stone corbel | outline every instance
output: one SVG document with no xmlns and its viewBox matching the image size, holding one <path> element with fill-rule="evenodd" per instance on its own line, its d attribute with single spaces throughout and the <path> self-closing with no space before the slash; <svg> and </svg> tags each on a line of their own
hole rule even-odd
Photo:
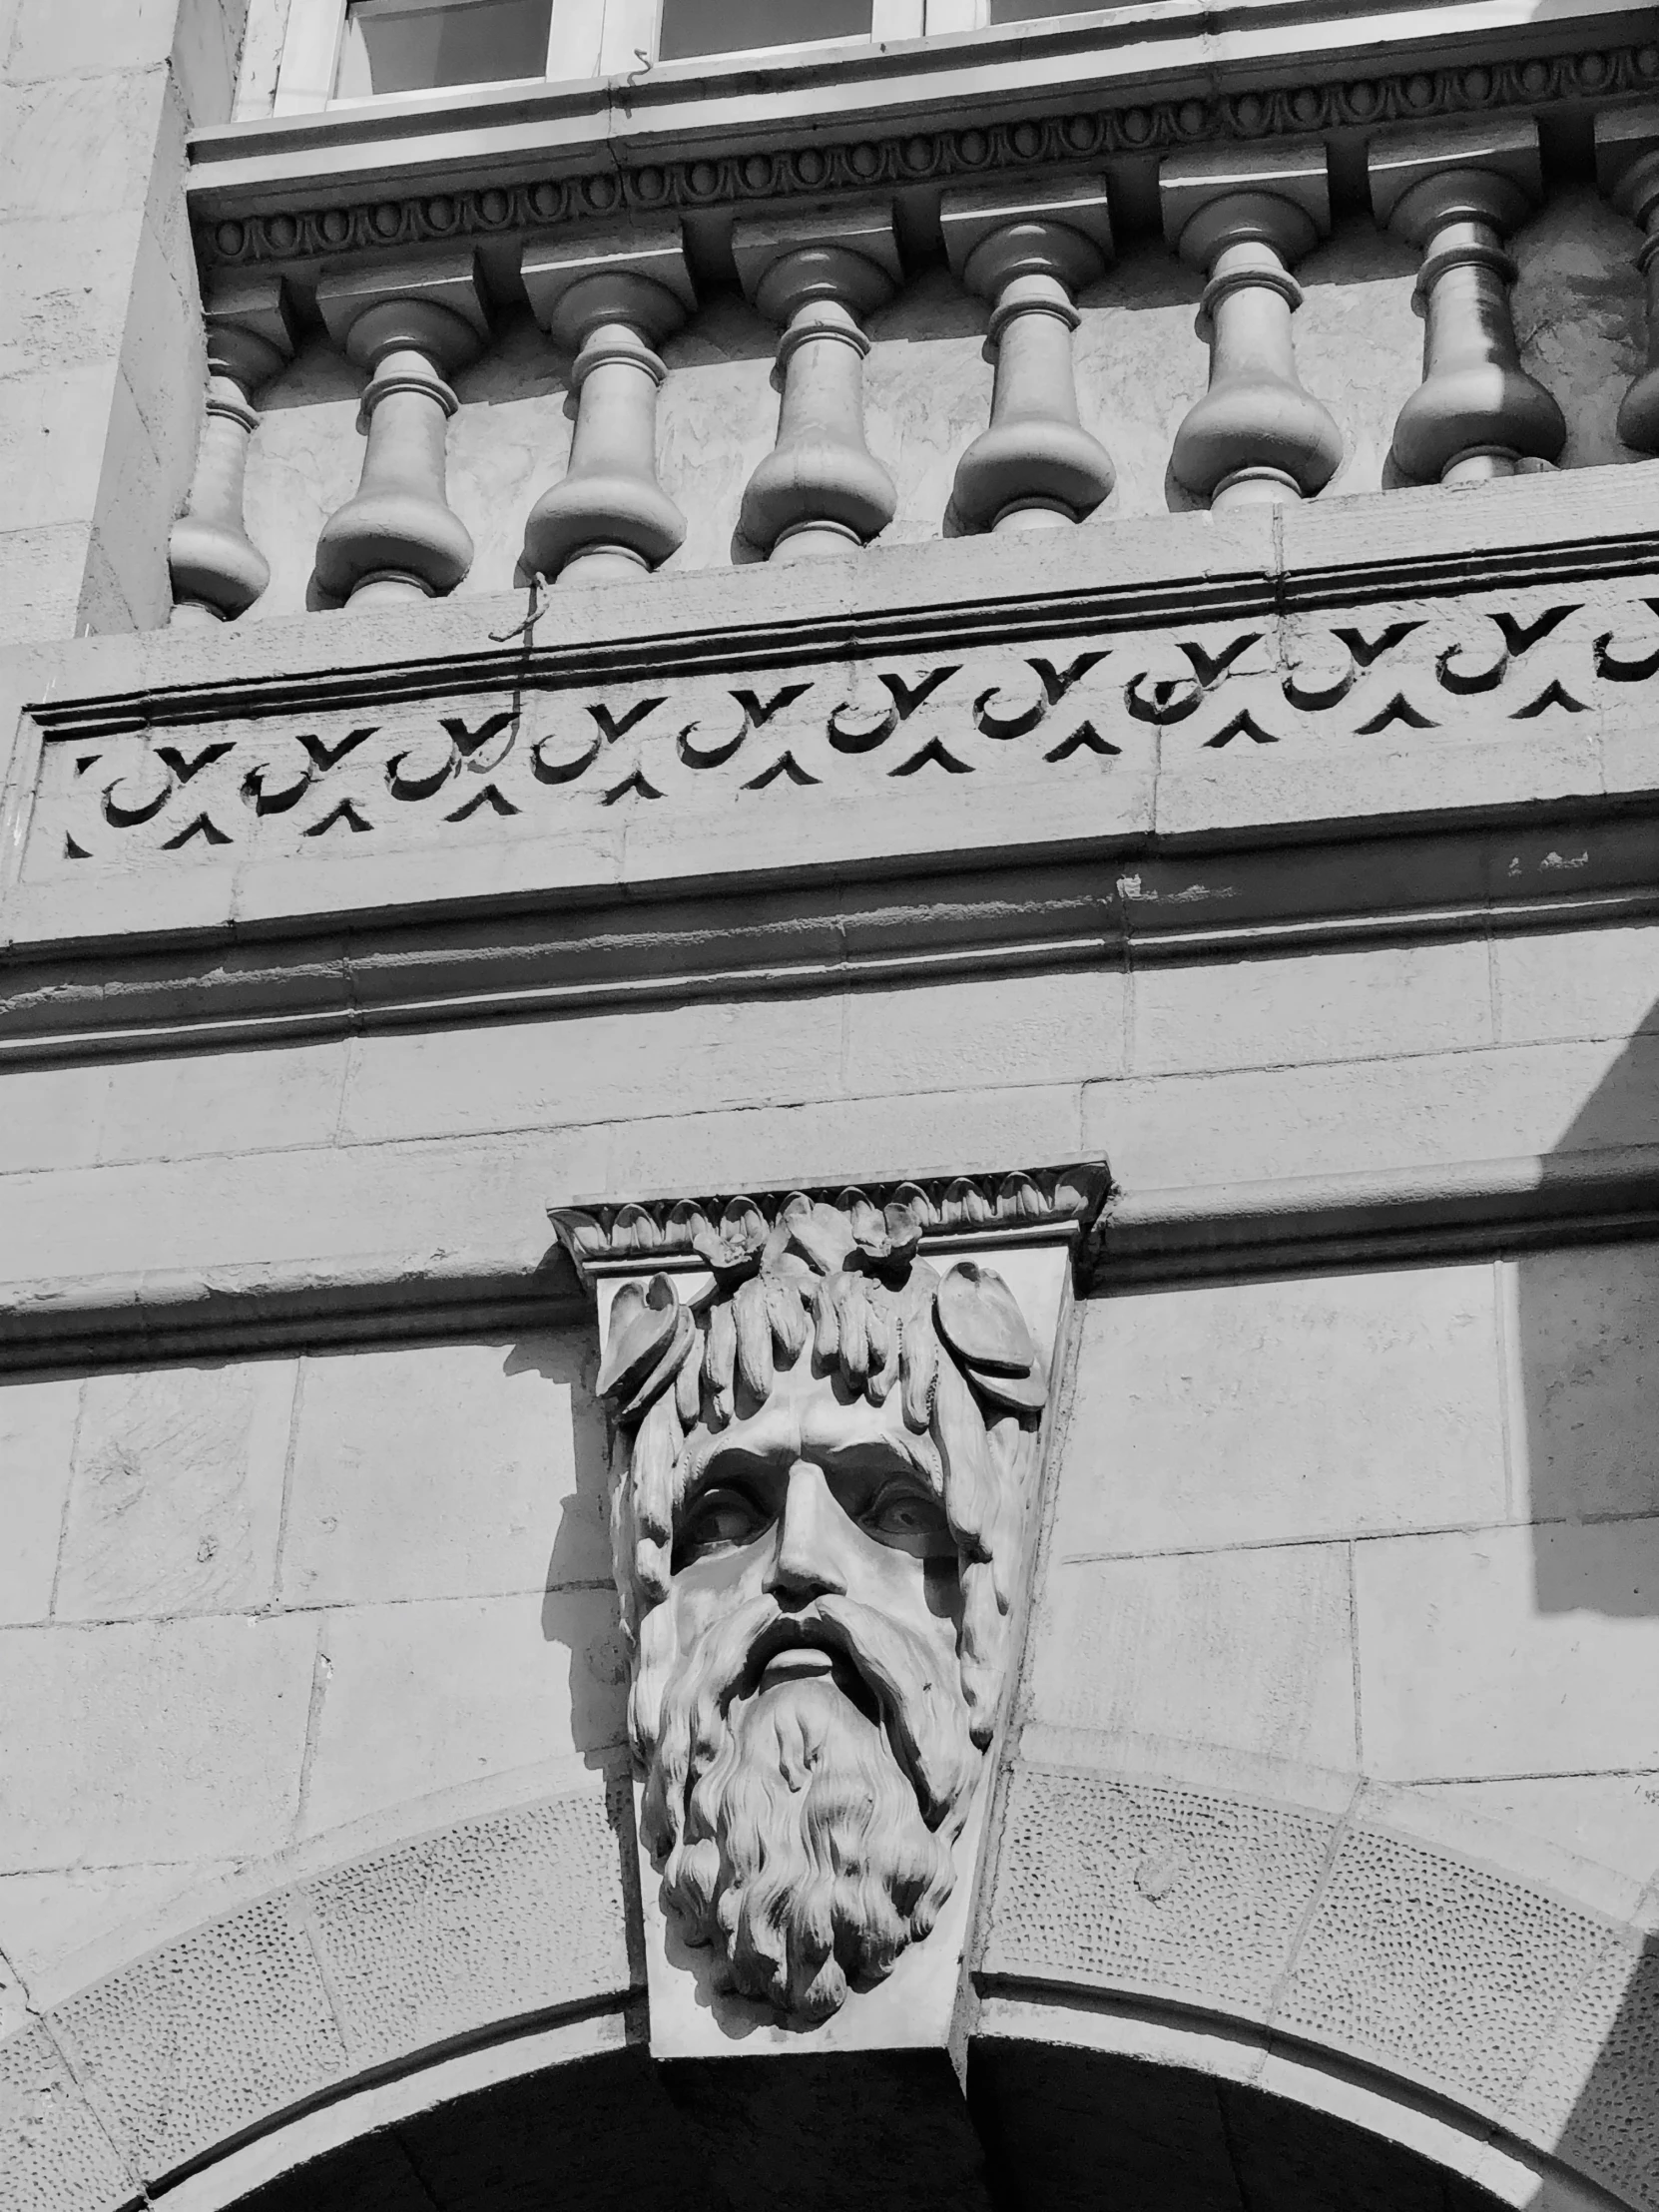
<svg viewBox="0 0 1659 2212">
<path fill-rule="evenodd" d="M 358 606 L 448 593 L 465 577 L 473 558 L 473 540 L 446 500 L 446 426 L 458 403 L 446 378 L 478 355 L 489 328 L 471 253 L 325 272 L 317 286 L 318 305 L 331 338 L 369 376 L 358 417 L 367 444 L 357 493 L 327 518 L 317 542 L 316 580 L 327 593 Z"/>
<path fill-rule="evenodd" d="M 1565 443 L 1566 425 L 1554 398 L 1520 366 L 1509 293 L 1517 270 L 1503 243 L 1542 197 L 1537 128 L 1529 119 L 1499 119 L 1379 134 L 1368 151 L 1372 199 L 1377 220 L 1422 255 L 1415 298 L 1425 321 L 1423 379 L 1396 419 L 1391 453 L 1399 475 L 1409 481 L 1457 486 L 1513 475 L 1524 460 L 1553 461 Z"/>
<path fill-rule="evenodd" d="M 681 325 L 696 301 L 677 223 L 665 218 L 525 250 L 520 273 L 540 326 L 576 355 L 572 376 L 577 413 L 567 473 L 537 500 L 527 520 L 524 561 L 529 572 L 572 585 L 630 578 L 665 561 L 685 540 L 685 518 L 658 482 L 656 455 L 656 396 L 667 371 L 655 348 Z"/>
<path fill-rule="evenodd" d="M 268 563 L 246 533 L 244 496 L 249 446 L 259 418 L 253 398 L 292 357 L 295 337 L 284 282 L 278 276 L 234 278 L 211 293 L 205 310 L 208 376 L 206 414 L 187 508 L 172 530 L 169 552 L 176 624 L 235 620 L 260 598 L 271 581 Z"/>
<path fill-rule="evenodd" d="M 1622 401 L 1616 426 L 1623 442 L 1641 452 L 1659 453 L 1659 105 L 1644 103 L 1636 108 L 1598 112 L 1594 125 L 1598 178 L 1602 190 L 1616 208 L 1646 234 L 1636 260 L 1646 285 L 1648 326 L 1646 367 L 1634 378 Z"/>
<path fill-rule="evenodd" d="M 1077 290 L 1100 277 L 1114 254 L 1105 183 L 1086 179 L 1040 191 L 970 190 L 944 195 L 940 222 L 951 268 L 966 287 L 990 302 L 989 336 L 996 358 L 991 420 L 961 456 L 954 479 L 953 504 L 960 519 L 974 530 L 1030 529 L 1080 522 L 1109 496 L 1116 476 L 1107 450 L 1079 422 L 1072 348 Z"/>
<path fill-rule="evenodd" d="M 960 1978 L 993 1744 L 1009 1683 L 1056 1357 L 1078 1248 L 1094 1236 L 1109 1184 L 1104 1166 L 554 1210 L 558 1237 L 600 1305 L 600 1390 L 613 1426 L 615 1575 L 631 1660 L 630 1701 L 653 2056 L 708 2056 L 810 2049 L 945 2048 Z"/>
<path fill-rule="evenodd" d="M 892 479 L 864 442 L 861 366 L 870 346 L 859 319 L 890 297 L 901 274 L 889 207 L 885 204 L 852 206 L 827 214 L 738 223 L 733 234 L 734 255 L 745 293 L 783 332 L 777 351 L 784 387 L 775 447 L 754 473 L 744 493 L 740 521 L 745 536 L 772 559 L 856 552 L 891 521 L 897 503 Z"/>
<path fill-rule="evenodd" d="M 1331 228 L 1325 149 L 1319 141 L 1292 142 L 1262 150 L 1228 148 L 1173 157 L 1159 171 L 1164 232 L 1172 249 L 1207 277 L 1201 311 L 1210 333 L 1209 387 L 1177 429 L 1172 470 L 1184 489 L 1216 509 L 1311 498 L 1326 486 L 1342 461 L 1343 435 L 1328 410 L 1301 385 L 1295 361 L 1291 318 L 1304 295 L 1292 270 Z"/>
</svg>

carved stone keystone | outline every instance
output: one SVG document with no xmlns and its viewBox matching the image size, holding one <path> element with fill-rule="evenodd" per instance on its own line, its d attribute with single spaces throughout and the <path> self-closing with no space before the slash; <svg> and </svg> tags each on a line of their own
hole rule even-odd
<svg viewBox="0 0 1659 2212">
<path fill-rule="evenodd" d="M 846 555 L 865 544 L 891 521 L 897 503 L 892 480 L 864 443 L 861 365 L 870 345 L 858 319 L 889 298 L 901 274 L 889 209 L 883 206 L 736 225 L 732 242 L 744 291 L 768 318 L 784 326 L 778 349 L 783 388 L 776 447 L 758 467 L 745 490 L 741 513 L 743 533 L 770 557 L 789 559 L 826 553 Z"/>
<path fill-rule="evenodd" d="M 654 2055 L 946 2043 L 959 1974 L 987 1762 L 1006 1690 L 1010 1614 L 1022 1581 L 1053 1352 L 1075 1243 L 1093 1231 L 1108 1183 L 1101 1166 L 1003 1176 L 555 1211 L 559 1239 L 601 1302 L 599 1386 L 623 1457 L 612 1519 L 616 1578 L 632 1661 L 630 1735 L 636 1766 Z"/>
<path fill-rule="evenodd" d="M 1079 319 L 1073 295 L 1103 273 L 1114 252 L 1104 183 L 1082 181 L 1035 194 L 982 190 L 946 193 L 941 206 L 941 227 L 952 270 L 969 289 L 990 300 L 989 337 L 997 355 L 991 421 L 961 456 L 954 479 L 953 506 L 969 528 L 1001 531 L 1075 523 L 1108 497 L 1116 477 L 1108 452 L 1080 425 L 1071 340 Z"/>
<path fill-rule="evenodd" d="M 475 357 L 489 329 L 472 256 L 462 255 L 325 273 L 317 287 L 317 302 L 331 337 L 358 366 L 370 371 L 358 419 L 367 441 L 358 492 L 327 518 L 318 540 L 315 564 L 318 583 L 329 593 L 358 605 L 444 594 L 465 578 L 473 557 L 472 539 L 446 499 L 446 426 L 458 403 L 446 377 Z"/>
<path fill-rule="evenodd" d="M 1200 313 L 1209 326 L 1210 358 L 1209 388 L 1180 424 L 1172 451 L 1173 473 L 1184 488 L 1216 509 L 1313 497 L 1330 481 L 1342 459 L 1343 435 L 1328 410 L 1301 385 L 1295 362 L 1291 319 L 1304 294 L 1291 270 L 1331 228 L 1324 145 L 1310 140 L 1257 151 L 1231 149 L 1174 157 L 1161 166 L 1160 191 L 1166 238 L 1183 260 L 1207 276 Z"/>
<path fill-rule="evenodd" d="M 1501 119 L 1492 123 L 1450 125 L 1379 135 L 1368 155 L 1376 218 L 1423 256 L 1415 295 L 1425 321 L 1423 379 L 1396 419 L 1392 450 L 1399 475 L 1420 483 L 1467 484 L 1512 475 L 1524 457 L 1553 461 L 1565 443 L 1566 425 L 1554 398 L 1520 366 L 1509 295 L 1517 270 L 1501 243 L 1541 198 L 1541 174 L 1535 124 Z"/>
<path fill-rule="evenodd" d="M 252 399 L 293 355 L 294 339 L 285 287 L 279 276 L 235 278 L 211 294 L 206 306 L 208 380 L 205 418 L 188 505 L 171 533 L 169 553 L 174 599 L 173 622 L 184 624 L 236 619 L 258 600 L 270 583 L 269 565 L 247 535 L 243 512 L 248 451 L 259 417 Z"/>
<path fill-rule="evenodd" d="M 685 518 L 658 481 L 656 458 L 656 395 L 667 371 L 654 347 L 681 325 L 696 301 L 676 222 L 640 223 L 526 250 L 520 269 L 535 316 L 559 343 L 576 352 L 572 380 L 578 408 L 567 473 L 535 502 L 526 525 L 524 565 L 534 573 L 575 585 L 625 578 L 662 564 L 685 540 Z"/>
<path fill-rule="evenodd" d="M 1647 102 L 1636 108 L 1598 113 L 1594 123 L 1599 183 L 1616 208 L 1647 234 L 1636 258 L 1646 285 L 1648 321 L 1647 366 L 1630 384 L 1618 413 L 1617 428 L 1622 441 L 1640 451 L 1659 452 L 1659 105 Z"/>
</svg>

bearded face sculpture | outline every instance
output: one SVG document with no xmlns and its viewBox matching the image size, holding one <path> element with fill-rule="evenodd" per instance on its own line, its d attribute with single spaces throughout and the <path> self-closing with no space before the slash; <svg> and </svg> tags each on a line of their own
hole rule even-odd
<svg viewBox="0 0 1659 2212">
<path fill-rule="evenodd" d="M 994 1726 L 1046 1372 L 1018 1307 L 1000 1277 L 968 1262 L 940 1270 L 919 1255 L 919 1221 L 905 1204 L 832 1206 L 794 1197 L 771 1227 L 752 1207 L 691 1238 L 713 1285 L 688 1301 L 666 1273 L 617 1294 L 600 1385 L 629 1454 L 613 1507 L 614 1562 L 635 1663 L 629 1728 L 643 1783 L 642 1839 L 661 1875 L 664 1910 L 688 1942 L 712 1946 L 729 1987 L 802 2023 L 824 2020 L 928 1935 L 957 1878 L 953 1855 Z"/>
</svg>

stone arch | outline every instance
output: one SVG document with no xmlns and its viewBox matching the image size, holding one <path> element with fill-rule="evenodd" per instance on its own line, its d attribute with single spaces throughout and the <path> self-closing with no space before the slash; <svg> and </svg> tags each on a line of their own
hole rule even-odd
<svg viewBox="0 0 1659 2212">
<path fill-rule="evenodd" d="M 1123 1745 L 1028 1734 L 1004 1781 L 975 1939 L 970 2098 L 1008 2054 L 1046 2048 L 1229 2083 L 1401 2147 L 1497 2201 L 1539 2212 L 1659 2208 L 1659 1959 L 1639 1901 L 1593 1867 L 1526 1865 L 1529 1847 L 1482 1822 L 1441 1837 L 1403 1794 L 1341 1778 L 1249 1776 L 1224 1754 L 1167 1753 L 1126 1766 Z M 30 2212 L 121 2212 L 147 2197 L 188 2212 L 220 2212 L 283 2173 L 417 2112 L 582 2058 L 640 2064 L 624 2015 L 642 1980 L 631 1925 L 632 1840 L 626 1776 L 617 1766 L 488 1803 L 474 1792 L 444 1822 L 347 1854 L 338 1838 L 296 1853 L 233 1908 L 112 1963 L 0 2045 L 0 2169 L 5 2204 Z"/>
<path fill-rule="evenodd" d="M 233 2161 L 219 2181 L 189 2178 L 256 2139 L 282 2137 L 276 2151 L 241 2165 L 262 2177 L 337 2138 L 340 2123 L 374 2125 L 386 2082 L 422 2070 L 418 2095 L 456 2094 L 479 2070 L 457 2062 L 469 2046 L 500 2045 L 496 2070 L 553 2063 L 620 2037 L 620 2012 L 641 1977 L 629 1931 L 632 1829 L 626 1771 L 616 1765 L 515 1800 L 477 1792 L 444 1823 L 344 1857 L 337 1837 L 263 1868 L 264 1887 L 226 1911 L 127 1957 L 42 2009 L 0 2047 L 0 2193 L 8 2212 L 113 2212 L 160 2194 L 181 2205 L 230 2203 L 247 2191 Z"/>
<path fill-rule="evenodd" d="M 1510 2201 L 1610 2199 L 1640 2212 L 1659 2209 L 1659 1954 L 1652 1901 L 1632 1883 L 1483 1821 L 1447 1818 L 1403 1792 L 1354 1777 L 1322 1776 L 1191 1748 L 1149 1753 L 1099 1738 L 1031 1730 L 1005 1781 L 976 1954 L 982 2031 L 1028 2037 L 1043 2020 L 1054 2039 L 1276 2085 L 1277 2092 L 1387 2132 L 1393 2112 L 1428 2115 L 1410 2123 L 1436 2160 Z"/>
</svg>

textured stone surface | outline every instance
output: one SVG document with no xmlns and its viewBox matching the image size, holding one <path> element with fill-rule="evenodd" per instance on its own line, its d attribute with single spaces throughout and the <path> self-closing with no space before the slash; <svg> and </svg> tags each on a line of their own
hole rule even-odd
<svg viewBox="0 0 1659 2212">
<path fill-rule="evenodd" d="M 282 1900 L 276 1900 L 216 1925 L 107 1978 L 56 2009 L 55 2020 L 96 2083 L 98 2096 L 144 2174 L 156 2178 L 254 2122 L 315 2093 L 344 2072 L 346 2059 L 316 1959 Z"/>
<path fill-rule="evenodd" d="M 502 1342 L 349 1352 L 308 1360 L 297 1417 L 282 1569 L 283 1601 L 304 1604 L 476 1595 L 607 1578 L 609 1566 L 604 1435 L 591 1398 L 592 1348 L 584 1330 Z"/>
<path fill-rule="evenodd" d="M 1346 1835 L 1299 1949 L 1276 2017 L 1315 2038 L 1377 2059 L 1415 2079 L 1447 2084 L 1481 2110 L 1503 2110 L 1560 2008 L 1589 1969 L 1605 1937 L 1604 1925 L 1516 1882 L 1429 1852 L 1400 1837 L 1363 1831 Z"/>
<path fill-rule="evenodd" d="M 1052 1725 L 1172 1737 L 1348 1770 L 1355 1762 L 1355 1697 L 1347 1553 L 1342 1545 L 1305 1545 L 1055 1566 L 1033 1623 L 1029 1683 L 1031 1717 Z"/>
<path fill-rule="evenodd" d="M 1650 1773 L 1554 1776 L 1503 1781 L 1415 1785 L 1415 1794 L 1455 1811 L 1470 1813 L 1547 1842 L 1574 1856 L 1611 1869 L 1643 1885 L 1659 1877 L 1659 1774 Z"/>
<path fill-rule="evenodd" d="M 357 1607 L 330 1617 L 325 1631 L 324 1690 L 313 1734 L 304 1823 L 307 1834 L 425 1794 L 560 1755 L 615 1745 L 622 1739 L 626 1664 L 615 1629 L 616 1599 L 608 1587 L 565 1592 Z"/>
<path fill-rule="evenodd" d="M 77 1380 L 11 1382 L 0 1389 L 0 1517 L 9 1533 L 0 1551 L 0 1624 L 44 1621 L 51 1603 L 81 1390 Z"/>
<path fill-rule="evenodd" d="M 216 1368 L 166 1368 L 130 1376 L 91 1376 L 84 1384 L 54 1612 L 63 1620 L 84 1620 L 252 1609 L 268 1604 L 273 1592 L 295 1373 L 292 1362 L 271 1361 Z"/>
<path fill-rule="evenodd" d="M 305 1890 L 354 2068 L 372 2066 L 516 2017 L 621 1992 L 630 1986 L 622 1868 L 631 1833 L 623 1790 L 596 1776 L 589 1791 L 456 1826 L 309 1883 Z"/>
<path fill-rule="evenodd" d="M 79 2212 L 114 2212 L 134 2195 L 134 2178 L 73 2080 L 46 2028 L 36 2025 L 0 2044 L 0 2198 L 9 2212 L 66 2212 L 71 2204 Z"/>
<path fill-rule="evenodd" d="M 1526 1492 L 1524 1507 L 1536 1519 L 1659 1512 L 1659 1270 L 1651 1243 L 1531 1254 L 1514 1261 L 1512 1291 Z"/>
<path fill-rule="evenodd" d="M 1485 946 L 1469 942 L 1151 967 L 1136 975 L 1129 1066 L 1137 1074 L 1382 1057 L 1478 1046 L 1492 1041 L 1488 966 Z"/>
<path fill-rule="evenodd" d="M 287 1839 L 297 1798 L 316 1633 L 314 1621 L 298 1616 L 276 1620 L 235 1618 L 102 1626 L 10 1629 L 0 1636 L 0 1736 L 7 1748 L 7 1817 L 0 1843 L 0 1867 L 9 1872 L 52 1866 L 214 1858 L 271 1851 Z"/>
<path fill-rule="evenodd" d="M 1077 1393 L 1059 1474 L 1055 1544 L 1061 1556 L 1283 1541 L 1505 1518 L 1507 1509 L 1502 1367 L 1494 1271 L 1487 1265 L 1256 1282 L 1091 1300 L 1083 1308 Z"/>
<path fill-rule="evenodd" d="M 1079 1773 L 1021 1767 L 1010 1780 L 982 1972 L 1016 1978 L 1047 1979 L 1221 2000 L 1227 2009 L 1263 2015 L 1284 1972 L 1331 1844 L 1335 1825 L 1307 1812 Z"/>
<path fill-rule="evenodd" d="M 1365 1756 L 1370 1771 L 1394 1779 L 1480 1778 L 1659 1766 L 1659 1714 L 1648 1691 L 1659 1663 L 1659 1520 L 1564 1526 L 1378 1540 L 1357 1547 L 1355 1593 Z"/>
</svg>

